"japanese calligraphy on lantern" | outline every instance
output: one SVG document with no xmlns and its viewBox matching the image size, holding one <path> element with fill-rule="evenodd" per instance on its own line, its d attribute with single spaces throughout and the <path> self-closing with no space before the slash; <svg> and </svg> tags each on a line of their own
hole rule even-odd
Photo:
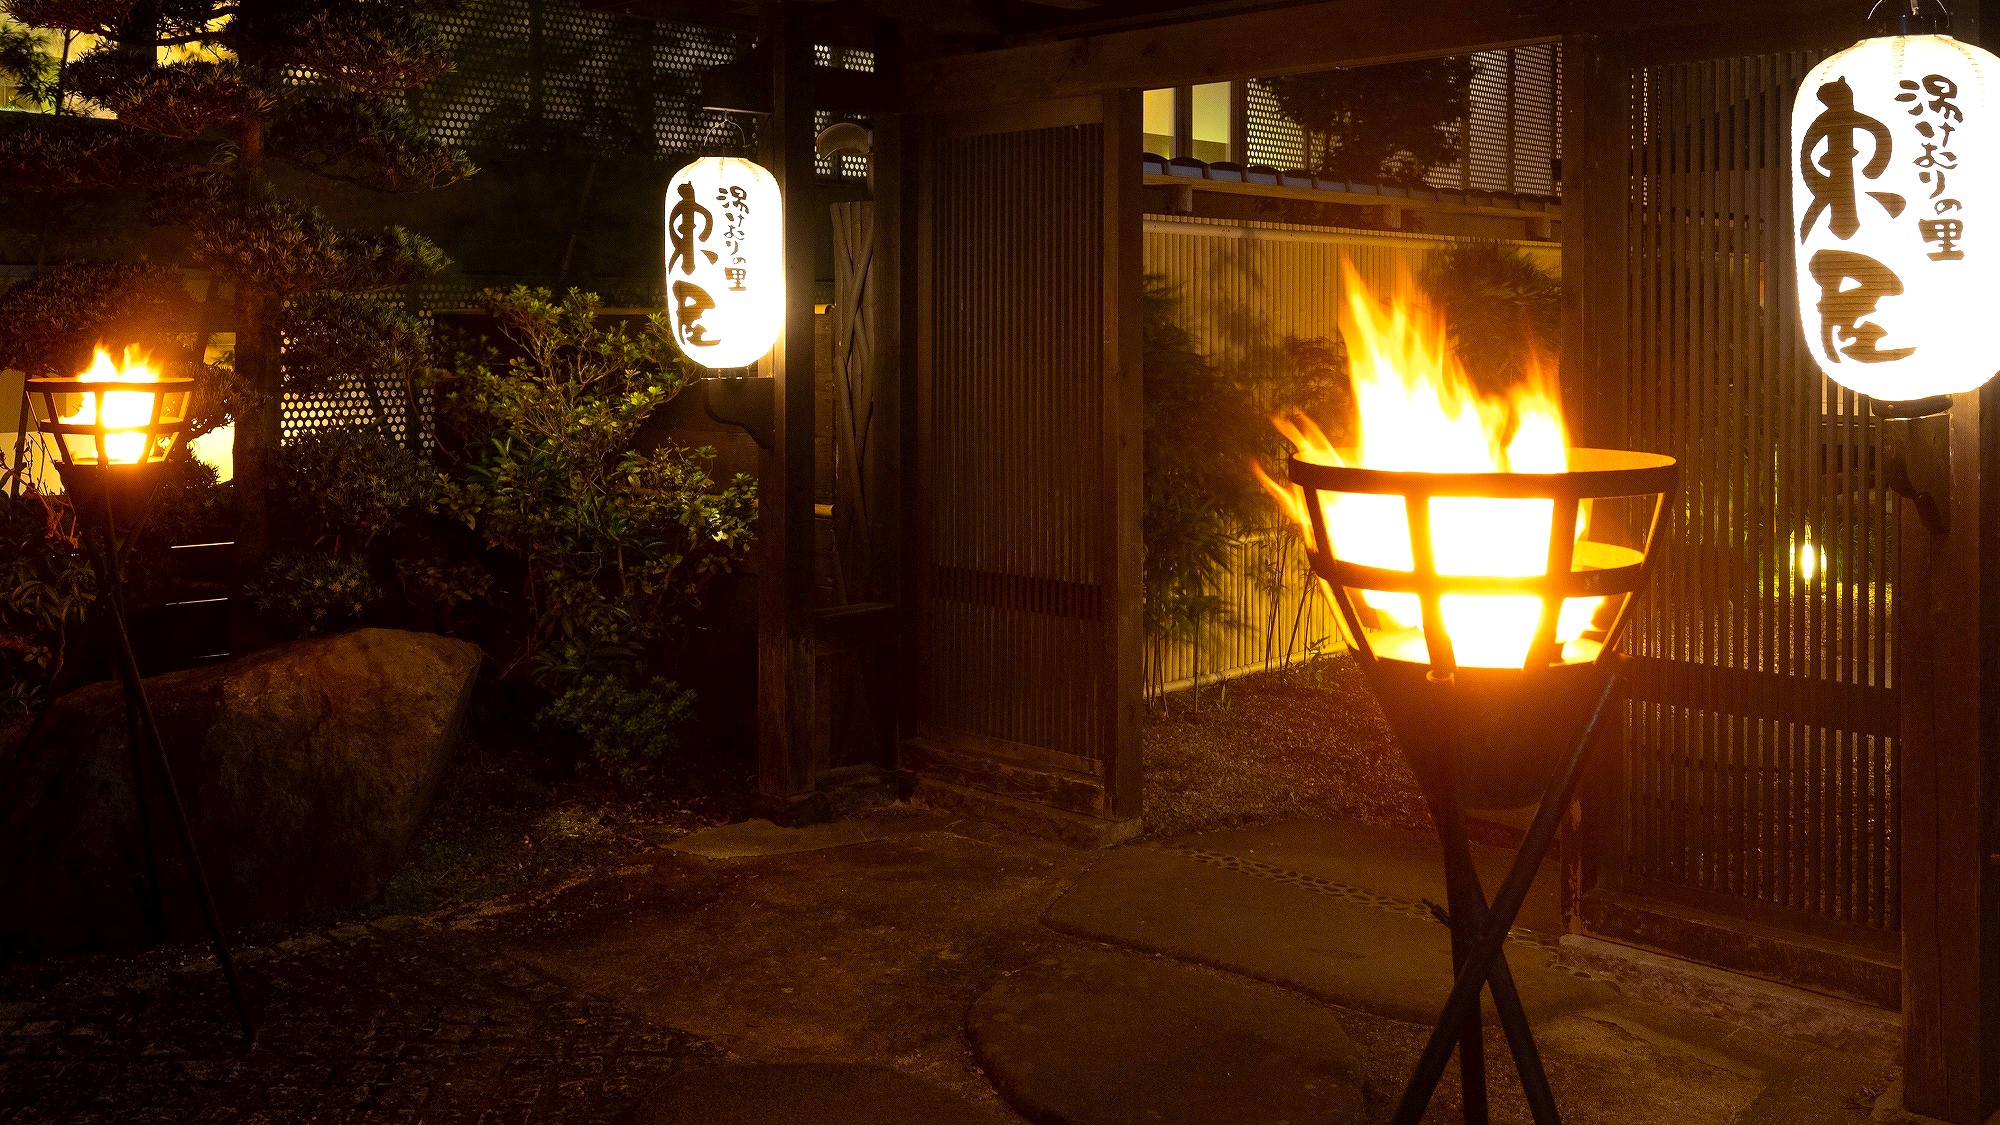
<svg viewBox="0 0 2000 1125">
<path fill-rule="evenodd" d="M 735 368 L 755 363 L 774 346 L 783 323 L 784 291 L 782 207 L 778 186 L 770 173 L 753 162 L 737 158 L 707 157 L 693 161 L 671 179 L 666 198 L 666 303 L 677 343 L 688 357 L 709 368 Z"/>
<path fill-rule="evenodd" d="M 2000 106 L 1987 107 L 1986 80 L 2000 76 L 2000 59 L 1942 34 L 1870 38 L 1824 60 L 1807 75 L 1796 98 L 1792 128 L 1793 224 L 1799 304 L 1809 353 L 1830 379 L 1874 398 L 1905 401 L 1977 388 L 2000 367 L 1989 306 L 2000 278 L 2000 156 L 1992 152 Z"/>
</svg>

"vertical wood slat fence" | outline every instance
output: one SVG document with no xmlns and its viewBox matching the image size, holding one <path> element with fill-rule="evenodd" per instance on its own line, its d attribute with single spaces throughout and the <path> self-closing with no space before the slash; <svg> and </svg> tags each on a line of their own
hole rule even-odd
<svg viewBox="0 0 2000 1125">
<path fill-rule="evenodd" d="M 1100 655 L 1108 607 L 1099 522 L 1109 507 L 1099 461 L 1102 381 L 1088 376 L 1102 365 L 1101 265 L 1091 252 L 1102 244 L 1102 126 L 1079 125 L 938 139 L 934 144 L 930 256 L 931 342 L 923 480 L 927 511 L 922 720 L 929 733 L 1053 751 L 1085 768 L 1106 758 L 1104 714 L 1109 687 Z"/>
<path fill-rule="evenodd" d="M 1683 487 L 1660 546 L 1656 581 L 1627 638 L 1640 672 L 1626 713 L 1623 851 L 1612 863 L 1620 889 L 1894 956 L 1898 926 L 1896 708 L 1892 645 L 1893 497 L 1880 478 L 1880 429 L 1859 397 L 1822 378 L 1803 348 L 1789 246 L 1790 102 L 1814 56 L 1800 53 L 1649 67 L 1632 72 L 1626 443 L 1681 459 Z"/>
<path fill-rule="evenodd" d="M 1432 254 L 1471 241 L 1447 236 L 1341 229 L 1183 217 L 1149 216 L 1145 224 L 1144 255 L 1146 272 L 1166 278 L 1180 293 L 1177 317 L 1214 364 L 1261 382 L 1292 377 L 1286 338 L 1336 337 L 1344 295 L 1342 263 L 1350 264 L 1377 293 L 1389 293 L 1401 274 L 1417 275 Z M 1320 653 L 1344 651 L 1350 645 L 1335 613 L 1314 585 L 1297 534 L 1274 513 L 1272 528 L 1245 536 L 1235 547 L 1230 571 L 1217 590 L 1227 607 L 1224 617 L 1193 638 L 1148 642 L 1146 685 L 1152 695 L 1278 667 Z M 1509 242 L 1551 273 L 1560 272 L 1560 248 L 1551 242 Z"/>
</svg>

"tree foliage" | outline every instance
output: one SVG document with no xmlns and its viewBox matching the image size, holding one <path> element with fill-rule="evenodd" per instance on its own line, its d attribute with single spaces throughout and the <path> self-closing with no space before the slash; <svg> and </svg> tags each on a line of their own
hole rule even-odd
<svg viewBox="0 0 2000 1125">
<path fill-rule="evenodd" d="M 420 393 L 436 396 L 432 457 L 419 458 L 377 427 L 325 431 L 288 444 L 280 454 L 276 491 L 283 514 L 275 554 L 250 588 L 258 609 L 290 634 L 325 632 L 370 622 L 439 629 L 473 638 L 492 656 L 498 678 L 534 704 L 535 724 L 616 770 L 670 753 L 693 698 L 667 675 L 688 619 L 715 578 L 744 561 L 756 514 L 754 481 L 715 482 L 708 469 L 713 451 L 671 444 L 639 449 L 640 427 L 692 374 L 661 317 L 633 327 L 602 317 L 595 296 L 523 289 L 482 295 L 498 338 L 471 346 L 447 364 L 418 323 L 383 319 Z M 339 365 L 343 339 L 306 341 L 300 352 Z"/>
<path fill-rule="evenodd" d="M 1299 126 L 1304 136 L 1307 164 L 1320 175 L 1348 181 L 1418 187 L 1430 170 L 1458 159 L 1461 147 L 1457 129 L 1466 111 L 1474 64 L 1470 58 L 1460 56 L 1285 76 L 1270 80 L 1269 86 L 1282 112 Z"/>
<path fill-rule="evenodd" d="M 233 292 L 233 388 L 208 397 L 224 404 L 236 425 L 239 573 L 255 573 L 271 546 L 270 477 L 279 440 L 279 410 L 289 372 L 302 371 L 322 390 L 331 378 L 365 379 L 368 367 L 331 372 L 326 348 L 300 366 L 281 361 L 281 340 L 313 336 L 310 314 L 343 310 L 338 300 L 306 301 L 308 294 L 352 297 L 421 279 L 446 264 L 436 246 L 403 229 L 345 231 L 309 203 L 281 192 L 272 171 L 280 164 L 319 178 L 390 192 L 429 190 L 451 184 L 474 170 L 463 154 L 428 137 L 401 105 L 405 95 L 449 69 L 437 19 L 450 0 L 0 0 L 0 9 L 20 27 L 0 40 L 0 61 L 26 93 L 54 113 L 22 116 L 0 128 L 1 193 L 21 207 L 44 208 L 55 231 L 78 202 L 120 191 L 141 195 L 147 222 L 185 231 L 186 263 Z M 44 279 L 54 289 L 83 276 L 58 269 Z M 0 339 L 21 334 L 0 315 Z M 98 274 L 87 292 L 102 297 L 105 274 Z"/>
<path fill-rule="evenodd" d="M 1147 277 L 1143 304 L 1144 390 L 1144 482 L 1142 524 L 1146 633 L 1155 641 L 1190 638 L 1207 625 L 1227 620 L 1217 585 L 1228 572 L 1235 543 L 1243 533 L 1271 523 L 1271 503 L 1255 480 L 1251 466 L 1278 456 L 1280 442 L 1269 418 L 1299 410 L 1338 420 L 1348 409 L 1346 352 L 1338 339 L 1286 340 L 1289 369 L 1257 377 L 1212 363 L 1192 334 L 1178 322 L 1181 294 L 1161 277 Z"/>
<path fill-rule="evenodd" d="M 1497 243 L 1478 243 L 1446 249 L 1432 256 L 1417 280 L 1436 309 L 1443 315 L 1450 345 L 1474 383 L 1485 394 L 1501 393 L 1523 382 L 1533 364 L 1540 362 L 1551 372 L 1560 347 L 1561 280 L 1516 248 Z"/>
</svg>

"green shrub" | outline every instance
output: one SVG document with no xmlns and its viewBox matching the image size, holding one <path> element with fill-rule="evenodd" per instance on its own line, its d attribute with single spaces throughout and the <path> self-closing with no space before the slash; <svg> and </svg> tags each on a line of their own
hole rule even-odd
<svg viewBox="0 0 2000 1125">
<path fill-rule="evenodd" d="M 694 376 L 659 316 L 634 329 L 599 318 L 597 298 L 573 291 L 558 300 L 545 290 L 520 289 L 483 295 L 512 355 L 468 354 L 437 378 L 441 466 L 440 511 L 472 535 L 493 587 L 482 598 L 491 609 L 485 636 L 505 678 L 527 681 L 549 694 L 541 725 L 574 736 L 593 758 L 659 757 L 673 748 L 672 730 L 690 713 L 689 694 L 651 673 L 661 648 L 676 636 L 710 582 L 747 557 L 755 512 L 755 482 L 744 476 L 722 487 L 708 473 L 713 451 L 669 445 L 640 452 L 634 442 L 647 417 Z"/>
<path fill-rule="evenodd" d="M 68 655 L 66 643 L 96 598 L 96 581 L 79 543 L 74 514 L 64 499 L 30 491 L 17 498 L 0 493 L 0 724 L 30 712 L 43 701 L 48 684 Z"/>
<path fill-rule="evenodd" d="M 273 556 L 259 580 L 248 585 L 243 592 L 253 605 L 283 636 L 312 636 L 338 632 L 358 625 L 381 600 L 382 592 L 364 559 L 350 555 L 287 552 Z"/>
</svg>

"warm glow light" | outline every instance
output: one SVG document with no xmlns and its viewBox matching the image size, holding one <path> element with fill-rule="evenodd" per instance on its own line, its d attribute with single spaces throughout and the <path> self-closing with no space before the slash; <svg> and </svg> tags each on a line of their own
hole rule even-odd
<svg viewBox="0 0 2000 1125">
<path fill-rule="evenodd" d="M 1813 543 L 1808 533 L 1798 538 L 1794 550 L 1794 567 L 1798 578 L 1805 583 L 1810 583 L 1825 570 L 1825 551 Z"/>
<path fill-rule="evenodd" d="M 112 391 L 104 393 L 102 426 L 111 432 L 104 436 L 105 461 L 112 464 L 135 464 L 140 462 L 152 437 L 142 429 L 153 421 L 158 393 L 151 391 Z M 122 363 L 115 363 L 105 348 L 97 347 L 90 367 L 76 377 L 83 383 L 110 382 L 157 383 L 161 376 L 144 353 L 132 346 L 124 350 Z M 96 393 L 76 394 L 76 408 L 58 419 L 63 425 L 100 426 Z M 72 460 L 78 464 L 98 464 L 99 450 L 95 435 L 65 435 Z M 139 432 L 115 432 L 135 429 Z"/>
<path fill-rule="evenodd" d="M 772 349 L 783 326 L 785 303 L 784 239 L 782 203 L 778 184 L 768 171 L 751 161 L 727 157 L 702 157 L 685 166 L 670 180 L 666 202 L 666 301 L 678 345 L 695 362 L 713 369 L 739 368 L 756 362 Z"/>
<path fill-rule="evenodd" d="M 1359 423 L 1358 449 L 1342 451 L 1309 418 L 1274 419 L 1304 461 L 1396 471 L 1560 473 L 1568 468 L 1566 433 L 1553 380 L 1537 362 L 1523 384 L 1504 396 L 1481 396 L 1445 344 L 1444 326 L 1406 277 L 1389 303 L 1378 302 L 1351 267 L 1345 270 L 1347 301 L 1342 320 Z M 1433 497 L 1429 507 L 1436 566 L 1440 575 L 1525 577 L 1545 574 L 1554 502 L 1548 499 Z M 1439 605 L 1459 665 L 1478 667 L 1521 667 L 1527 658 L 1542 607 L 1536 596 L 1446 594 Z M 1408 571 L 1414 568 L 1405 499 L 1401 496 L 1322 492 L 1322 514 L 1336 558 L 1382 569 Z M 1417 594 L 1359 590 L 1362 602 L 1382 617 L 1385 630 L 1371 639 L 1378 656 L 1427 662 Z M 1602 598 L 1570 598 L 1558 614 L 1556 637 L 1567 659 L 1590 659 L 1596 642 L 1583 639 Z M 1578 569 L 1622 565 L 1639 560 L 1637 552 L 1594 542 L 1577 543 Z M 1259 477 L 1294 520 L 1312 534 L 1300 489 L 1272 480 L 1259 469 Z M 1577 522 L 1579 540 L 1587 520 L 1587 507 Z"/>
<path fill-rule="evenodd" d="M 1993 116 L 2000 108 L 1986 99 L 1988 79 L 2000 75 L 2000 58 L 1943 34 L 1876 36 L 1821 61 L 1804 79 L 1794 104 L 1791 148 L 1792 208 L 1798 299 L 1809 353 L 1829 379 L 1880 400 L 1912 400 L 1975 389 L 2000 367 L 1989 307 L 2000 280 L 2000 237 L 1992 218 L 2000 212 L 2000 168 L 1995 168 Z"/>
</svg>

